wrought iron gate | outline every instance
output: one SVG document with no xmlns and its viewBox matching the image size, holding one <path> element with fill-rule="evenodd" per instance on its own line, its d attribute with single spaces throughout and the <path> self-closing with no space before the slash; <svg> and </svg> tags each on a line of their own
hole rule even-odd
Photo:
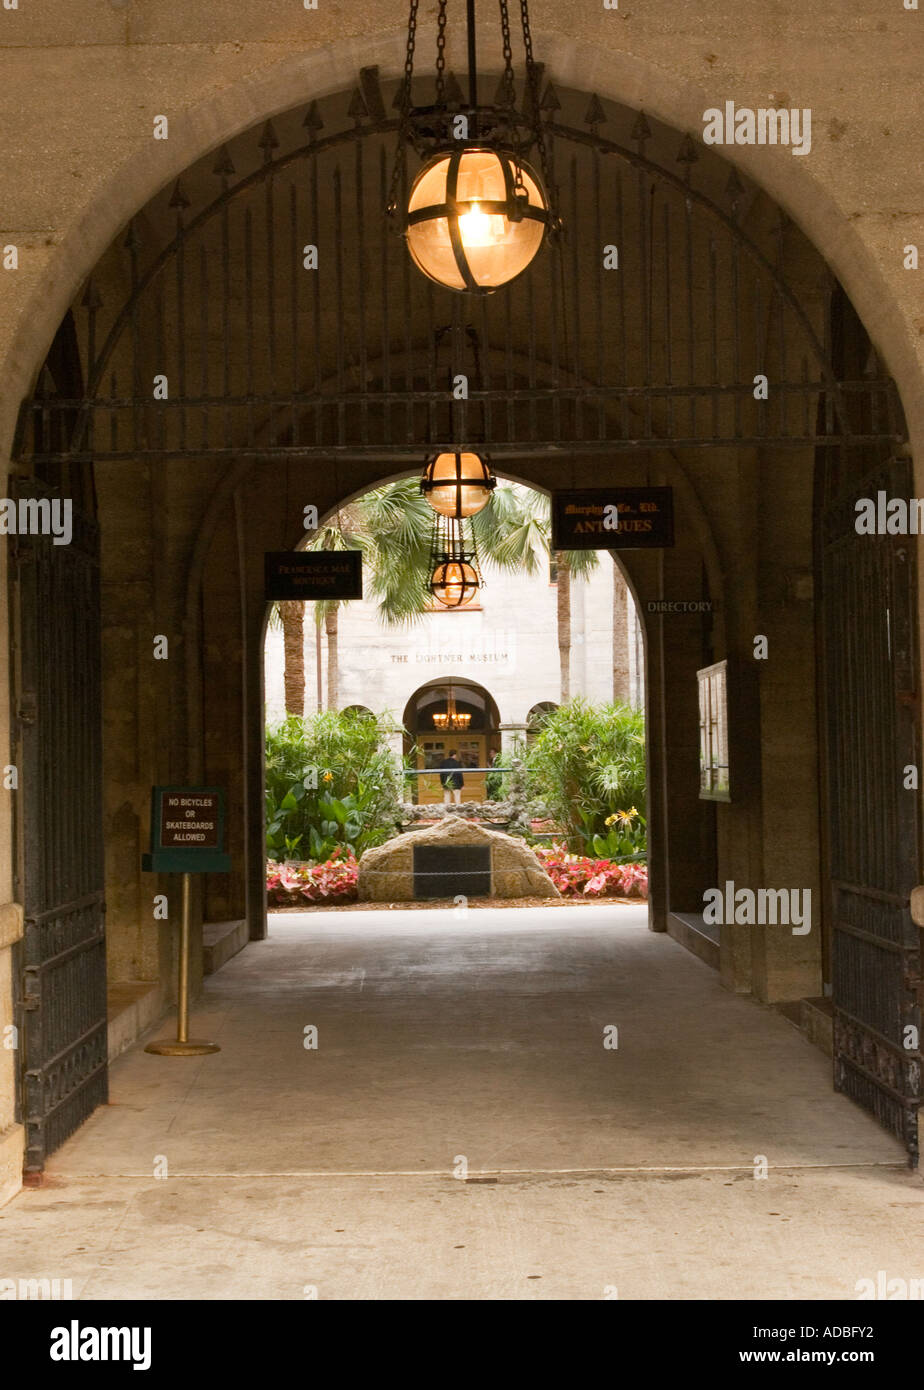
<svg viewBox="0 0 924 1390">
<path fill-rule="evenodd" d="M 302 479 L 340 459 L 408 464 L 445 439 L 451 371 L 464 367 L 472 382 L 458 430 L 502 459 L 609 455 L 617 463 L 655 451 L 774 450 L 780 467 L 802 466 L 800 450 L 821 449 L 851 460 L 890 455 L 907 438 L 897 391 L 875 356 L 834 363 L 827 314 L 806 270 L 799 232 L 713 151 L 623 108 L 546 84 L 540 104 L 565 233 L 542 250 L 529 274 L 474 306 L 414 275 L 404 246 L 385 229 L 387 182 L 398 127 L 376 69 L 365 68 L 350 99 L 334 96 L 245 132 L 154 198 L 110 248 L 75 307 L 74 344 L 83 370 L 80 384 L 49 396 L 45 374 L 21 411 L 13 457 L 34 470 L 99 462 L 124 465 L 275 463 Z M 915 720 L 903 699 L 914 685 L 911 550 L 888 538 L 857 538 L 851 511 L 825 510 L 824 567 L 831 733 L 838 1084 L 911 1144 L 920 1068 L 903 1044 L 917 966 L 907 895 L 919 878 L 913 798 L 901 799 L 900 767 L 914 760 Z M 44 989 L 52 1021 L 58 995 L 45 987 L 52 970 L 62 970 L 61 1019 L 42 1030 L 34 1014 L 29 1059 L 38 1120 L 30 1135 L 40 1160 L 104 1094 L 101 971 L 84 998 L 72 981 L 102 947 L 96 692 L 84 686 L 58 711 L 63 681 L 98 682 L 95 660 L 81 666 L 74 644 L 97 610 L 74 599 L 94 573 L 91 551 L 47 555 L 39 548 L 20 578 L 29 586 L 26 685 L 43 704 L 34 727 L 26 723 L 25 840 L 36 873 L 26 873 L 32 1000 Z M 66 797 L 41 778 L 60 750 L 67 749 Z"/>
<path fill-rule="evenodd" d="M 834 1085 L 871 1112 L 917 1156 L 917 1112 L 921 1100 L 920 1011 L 917 994 L 921 955 L 918 930 L 911 920 L 909 898 L 921 875 L 917 812 L 918 791 L 904 788 L 904 769 L 918 763 L 917 731 L 916 586 L 913 541 L 901 536 L 857 535 L 855 504 L 857 497 L 909 497 L 912 489 L 910 460 L 889 462 L 824 511 L 823 524 L 823 630 L 828 737 L 829 847 L 833 918 Z"/>
<path fill-rule="evenodd" d="M 26 1131 L 26 1171 L 41 1171 L 45 1160 L 107 1096 L 107 1027 L 103 884 L 98 539 L 96 523 L 74 509 L 72 542 L 55 546 L 48 535 L 18 536 L 13 549 L 14 707 L 19 785 L 17 792 L 17 895 L 24 904 L 25 929 L 20 948 L 21 1115 Z M 51 498 L 52 491 L 34 479 L 19 480 L 14 493 L 20 498 Z"/>
<path fill-rule="evenodd" d="M 86 388 L 69 398 L 38 392 L 23 404 L 14 456 L 23 459 L 138 463 L 176 458 L 230 462 L 246 457 L 283 463 L 371 457 L 406 464 L 446 438 L 445 410 L 453 370 L 471 373 L 468 397 L 456 403 L 458 429 L 497 458 L 636 453 L 668 443 L 674 451 L 726 447 L 794 448 L 838 441 L 850 447 L 905 438 L 893 384 L 886 374 L 839 379 L 832 370 L 817 304 L 804 304 L 798 290 L 798 236 L 784 216 L 748 231 L 745 217 L 759 195 L 711 151 L 633 112 L 546 85 L 540 107 L 566 233 L 543 248 L 528 275 L 474 305 L 413 273 L 405 246 L 386 226 L 387 181 L 398 129 L 376 69 L 366 68 L 354 93 L 280 115 L 194 166 L 134 219 L 88 282 L 74 315 Z M 858 396 L 871 404 L 865 424 L 849 429 L 846 408 Z M 768 396 L 755 399 L 755 373 L 768 376 Z M 831 408 L 819 423 L 815 406 L 822 391 Z M 619 257 L 617 269 L 604 268 L 604 250 Z M 68 426 L 56 432 L 46 426 L 64 416 Z"/>
</svg>

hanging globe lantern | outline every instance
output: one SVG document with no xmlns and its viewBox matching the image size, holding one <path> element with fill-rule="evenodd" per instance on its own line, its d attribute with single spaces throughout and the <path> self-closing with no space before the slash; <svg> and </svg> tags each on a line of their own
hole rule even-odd
<svg viewBox="0 0 924 1390">
<path fill-rule="evenodd" d="M 433 510 L 443 516 L 460 519 L 475 515 L 487 505 L 496 482 L 487 464 L 478 454 L 469 451 L 441 452 L 427 464 L 419 487 Z"/>
<path fill-rule="evenodd" d="M 438 562 L 432 572 L 428 588 L 434 598 L 443 606 L 450 609 L 457 609 L 465 606 L 473 599 L 479 588 L 479 576 L 473 565 L 467 559 L 449 556 L 444 556 Z"/>
<path fill-rule="evenodd" d="M 406 234 L 410 254 L 421 271 L 440 285 L 459 291 L 490 293 L 519 276 L 533 260 L 542 243 L 549 221 L 548 201 L 537 173 L 525 162 L 506 149 L 468 146 L 435 155 L 422 169 L 412 185 L 408 206 Z"/>
</svg>

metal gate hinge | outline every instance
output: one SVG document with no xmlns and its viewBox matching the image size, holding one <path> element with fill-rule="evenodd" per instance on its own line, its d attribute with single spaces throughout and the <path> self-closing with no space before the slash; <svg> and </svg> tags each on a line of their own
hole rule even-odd
<svg viewBox="0 0 924 1390">
<path fill-rule="evenodd" d="M 37 716 L 37 703 L 35 695 L 31 692 L 22 694 L 17 708 L 16 716 L 19 721 L 27 725 L 31 725 L 35 723 Z"/>
<path fill-rule="evenodd" d="M 26 1010 L 31 1011 L 39 1009 L 41 1001 L 41 995 L 35 988 L 38 983 L 38 973 L 33 969 L 27 967 L 23 972 L 22 980 L 23 984 L 23 995 L 21 1001 L 21 1007 Z"/>
</svg>

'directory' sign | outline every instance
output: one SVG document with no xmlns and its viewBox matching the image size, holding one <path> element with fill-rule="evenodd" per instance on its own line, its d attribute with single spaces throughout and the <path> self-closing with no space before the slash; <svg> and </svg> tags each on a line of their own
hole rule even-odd
<svg viewBox="0 0 924 1390">
<path fill-rule="evenodd" d="M 230 858 L 224 851 L 225 807 L 223 790 L 217 787 L 195 787 L 160 786 L 152 788 L 151 817 L 151 850 L 141 859 L 144 871 L 163 872 L 227 872 L 230 868 Z"/>
</svg>

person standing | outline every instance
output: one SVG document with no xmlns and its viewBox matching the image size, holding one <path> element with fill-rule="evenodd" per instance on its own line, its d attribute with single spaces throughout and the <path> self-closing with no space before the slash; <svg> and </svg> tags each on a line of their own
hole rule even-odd
<svg viewBox="0 0 924 1390">
<path fill-rule="evenodd" d="M 460 804 L 464 780 L 459 761 L 455 749 L 451 749 L 446 759 L 441 765 L 441 775 L 440 779 L 443 790 L 443 796 L 444 804 Z"/>
</svg>

